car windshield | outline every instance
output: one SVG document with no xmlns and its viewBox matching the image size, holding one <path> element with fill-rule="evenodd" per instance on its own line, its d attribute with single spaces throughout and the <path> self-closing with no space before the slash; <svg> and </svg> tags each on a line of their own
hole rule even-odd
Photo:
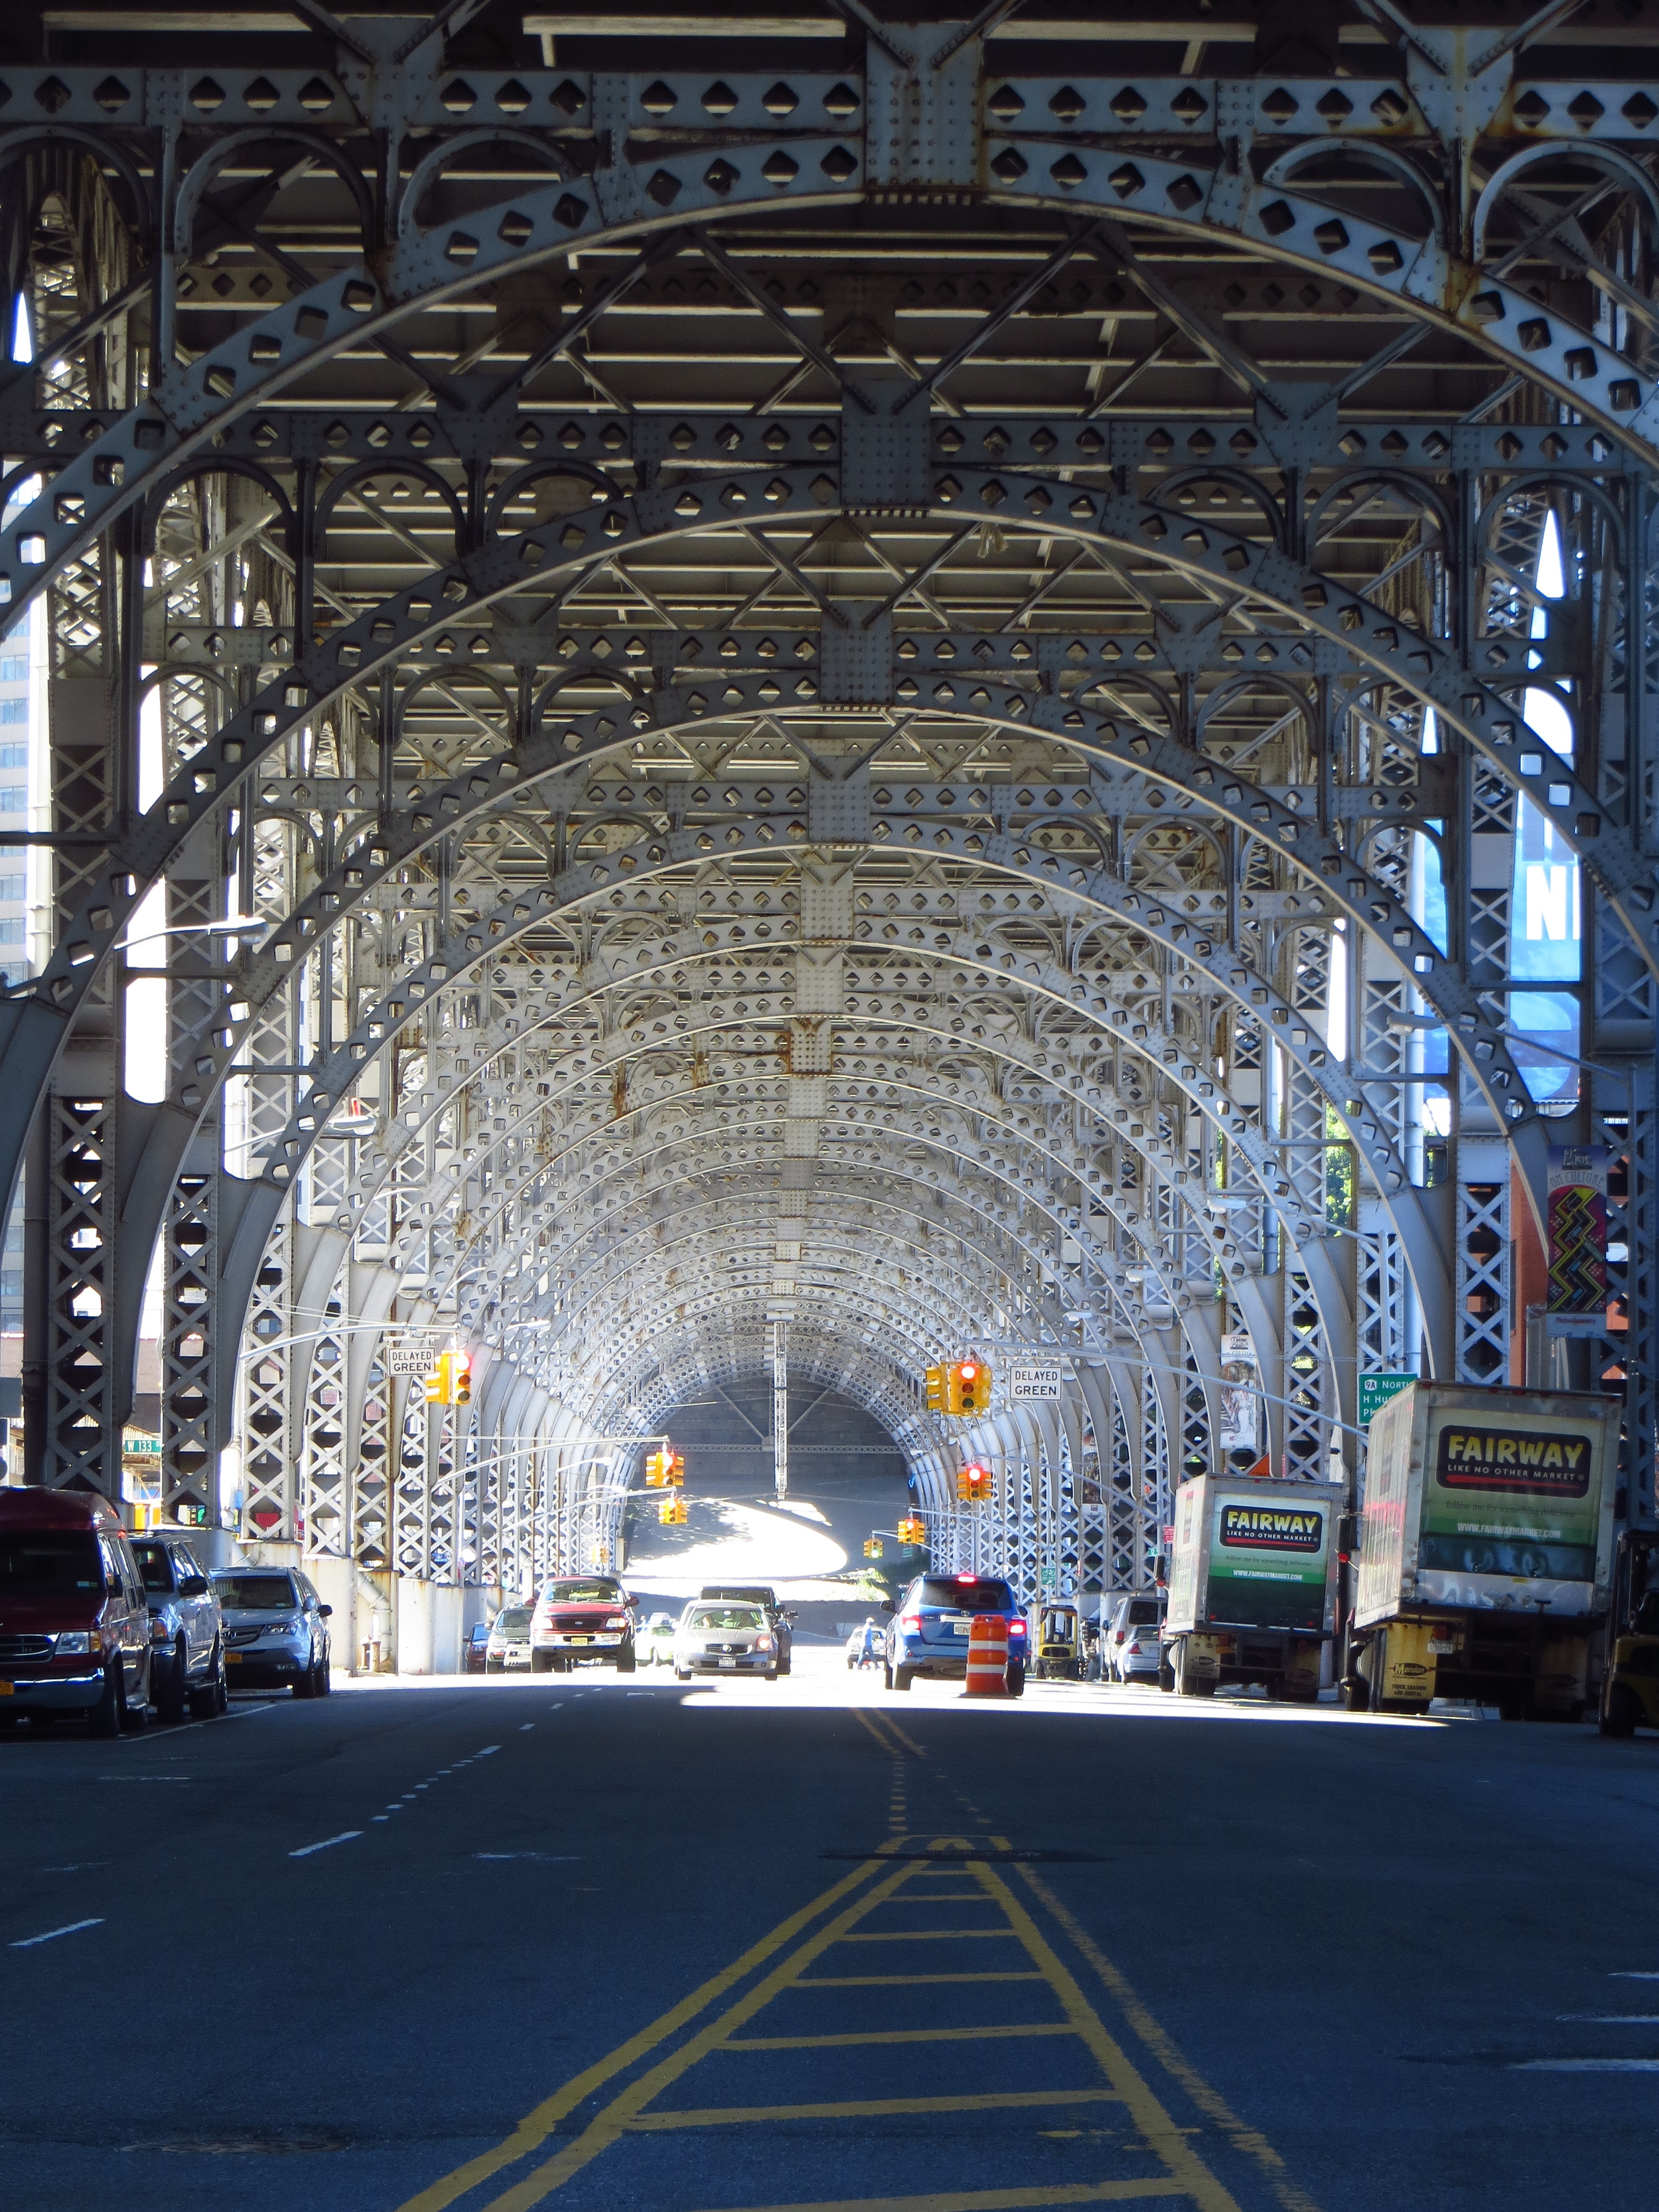
<svg viewBox="0 0 1659 2212">
<path fill-rule="evenodd" d="M 623 1602 L 621 1592 L 614 1583 L 589 1579 L 558 1581 L 551 1584 L 544 1594 L 544 1601 L 555 1604 L 592 1603 L 618 1605 Z"/>
<path fill-rule="evenodd" d="M 1009 1586 L 1000 1580 L 927 1577 L 922 1582 L 918 1601 L 923 1607 L 973 1613 L 1000 1613 L 1012 1614 L 1018 1610 Z"/>
<path fill-rule="evenodd" d="M 170 1593 L 173 1587 L 172 1572 L 167 1547 L 160 1544 L 135 1540 L 131 1547 L 138 1565 L 143 1586 L 147 1592 Z"/>
<path fill-rule="evenodd" d="M 1126 1625 L 1134 1626 L 1155 1625 L 1158 1618 L 1158 1602 L 1154 1599 L 1132 1601 L 1126 1617 Z"/>
<path fill-rule="evenodd" d="M 497 1617 L 495 1627 L 502 1635 L 524 1634 L 530 1626 L 532 1615 L 529 1608 L 509 1608 L 502 1611 Z"/>
<path fill-rule="evenodd" d="M 294 1607 L 299 1602 L 289 1578 L 283 1574 L 224 1573 L 214 1577 L 216 1592 L 222 1607 L 234 1610 L 276 1610 Z"/>
<path fill-rule="evenodd" d="M 711 1606 L 698 1607 L 692 1613 L 689 1626 L 696 1629 L 756 1630 L 764 1626 L 763 1616 L 760 1607 L 746 1606 Z"/>
<path fill-rule="evenodd" d="M 36 1530 L 0 1533 L 0 1595 L 16 1597 L 52 1596 L 73 1593 L 97 1593 L 102 1583 L 97 1541 L 92 1533 L 72 1530 Z"/>
</svg>

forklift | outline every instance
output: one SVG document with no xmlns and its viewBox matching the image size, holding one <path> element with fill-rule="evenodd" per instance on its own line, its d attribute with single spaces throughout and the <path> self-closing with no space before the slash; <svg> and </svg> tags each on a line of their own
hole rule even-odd
<svg viewBox="0 0 1659 2212">
<path fill-rule="evenodd" d="M 1619 1538 L 1615 1559 L 1612 1610 L 1607 1624 L 1607 1659 L 1601 1686 L 1599 1722 L 1602 1735 L 1629 1738 L 1638 1726 L 1659 1729 L 1659 1529 L 1626 1529 Z"/>
<path fill-rule="evenodd" d="M 1034 1672 L 1044 1680 L 1070 1680 L 1082 1679 L 1082 1638 L 1079 1607 L 1072 1602 L 1049 1601 L 1039 1605 L 1036 1635 L 1032 1638 Z"/>
</svg>

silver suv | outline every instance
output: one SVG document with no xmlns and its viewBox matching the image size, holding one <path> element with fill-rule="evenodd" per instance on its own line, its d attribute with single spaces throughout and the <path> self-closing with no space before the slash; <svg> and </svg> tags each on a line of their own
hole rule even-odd
<svg viewBox="0 0 1659 2212">
<path fill-rule="evenodd" d="M 171 1532 L 145 1532 L 133 1534 L 129 1540 L 143 1580 L 149 1620 L 151 1698 L 161 1721 L 179 1722 L 188 1709 L 196 1718 L 210 1718 L 227 1710 L 226 1671 L 221 1607 L 210 1580 L 191 1551 L 187 1538 Z"/>
<path fill-rule="evenodd" d="M 228 1680 L 238 1687 L 291 1687 L 296 1698 L 322 1696 L 330 1691 L 330 1638 L 326 1622 L 332 1608 L 320 1602 L 310 1580 L 297 1569 L 245 1567 L 216 1571 L 212 1579 L 224 1617 Z"/>
</svg>

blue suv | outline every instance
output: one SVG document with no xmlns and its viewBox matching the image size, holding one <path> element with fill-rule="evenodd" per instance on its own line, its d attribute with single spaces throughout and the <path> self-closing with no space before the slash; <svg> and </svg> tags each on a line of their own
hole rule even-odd
<svg viewBox="0 0 1659 2212">
<path fill-rule="evenodd" d="M 1010 1585 L 1001 1579 L 965 1573 L 921 1576 L 906 1589 L 888 1626 L 884 1657 L 884 1680 L 888 1688 L 908 1692 L 915 1676 L 960 1680 L 965 1679 L 970 1627 L 975 1614 L 998 1614 L 1006 1620 L 1009 1649 L 1007 1686 L 1011 1697 L 1024 1693 L 1028 1626 Z"/>
</svg>

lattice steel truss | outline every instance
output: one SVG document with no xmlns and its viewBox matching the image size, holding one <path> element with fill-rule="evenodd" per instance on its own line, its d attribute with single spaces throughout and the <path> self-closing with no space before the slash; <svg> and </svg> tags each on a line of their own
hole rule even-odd
<svg viewBox="0 0 1659 2212">
<path fill-rule="evenodd" d="M 709 1382 L 757 1375 L 775 1318 L 799 1375 L 852 1394 L 899 1442 L 940 1561 L 994 1563 L 1022 1589 L 1144 1586 L 1182 1476 L 1211 1465 L 1223 1335 L 1250 1332 L 1278 1463 L 1356 1474 L 1356 1375 L 1399 1367 L 1486 1380 L 1526 1371 L 1509 1254 L 1555 1140 L 1609 1145 L 1616 1223 L 1607 1333 L 1572 1347 L 1571 1380 L 1625 1394 L 1627 1509 L 1651 1512 L 1659 1295 L 1654 1186 L 1656 898 L 1655 98 L 1616 26 L 1489 6 L 1458 33 L 1364 2 L 1368 46 L 1316 28 L 1290 77 L 1270 38 L 1164 49 L 1119 0 L 1099 0 L 1057 45 L 1034 9 L 838 8 L 814 41 L 720 32 L 643 48 L 620 9 L 544 38 L 503 0 L 416 15 L 404 2 L 276 36 L 47 30 L 30 62 L 0 68 L 7 265 L 33 338 L 0 372 L 0 597 L 47 605 L 51 956 L 0 1005 L 0 1160 L 28 1174 L 27 1443 L 33 1478 L 115 1491 L 146 1276 L 158 1267 L 167 1500 L 385 1572 L 506 1586 L 615 1557 L 638 1437 Z M 1073 1377 L 1056 1420 L 1000 1409 L 981 1438 L 1000 1503 L 975 1526 L 952 1506 L 957 1447 L 917 1407 L 915 1376 L 943 1352 L 981 1343 L 1060 1348 Z M 1542 835 L 1572 881 L 1580 954 L 1547 984 L 1577 1023 L 1547 1083 L 1509 1010 L 1536 921 L 1525 856 Z M 389 1368 L 381 1332 L 426 1324 L 475 1348 L 479 1403 L 439 1420 Z M 128 986 L 160 974 L 167 993 L 165 1098 L 127 1097 Z"/>
</svg>

